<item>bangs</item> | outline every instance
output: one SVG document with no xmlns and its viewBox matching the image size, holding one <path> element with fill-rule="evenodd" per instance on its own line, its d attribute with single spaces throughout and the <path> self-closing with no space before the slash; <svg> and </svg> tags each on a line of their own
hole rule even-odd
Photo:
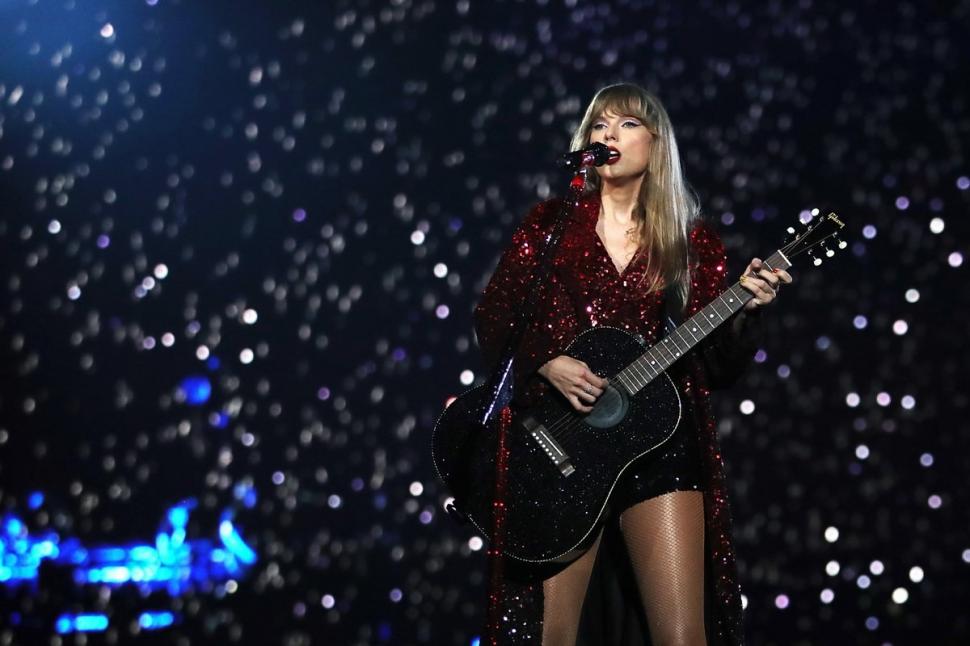
<svg viewBox="0 0 970 646">
<path fill-rule="evenodd" d="M 637 88 L 626 85 L 615 85 L 603 89 L 594 99 L 590 112 L 594 119 L 608 112 L 618 115 L 633 116 L 654 128 L 654 123 L 647 111 L 644 98 Z"/>
</svg>

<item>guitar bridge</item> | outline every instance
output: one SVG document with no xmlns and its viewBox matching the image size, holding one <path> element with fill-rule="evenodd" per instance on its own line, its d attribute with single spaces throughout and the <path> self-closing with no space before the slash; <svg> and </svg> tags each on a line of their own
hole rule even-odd
<svg viewBox="0 0 970 646">
<path fill-rule="evenodd" d="M 547 456 L 559 470 L 563 476 L 567 477 L 573 473 L 575 469 L 570 463 L 570 456 L 564 451 L 559 443 L 552 436 L 544 426 L 538 423 L 534 417 L 530 417 L 522 421 L 523 425 Z"/>
</svg>

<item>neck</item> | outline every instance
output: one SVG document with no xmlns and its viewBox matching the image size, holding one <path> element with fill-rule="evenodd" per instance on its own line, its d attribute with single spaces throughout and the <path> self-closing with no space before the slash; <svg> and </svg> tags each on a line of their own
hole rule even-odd
<svg viewBox="0 0 970 646">
<path fill-rule="evenodd" d="M 600 195 L 604 215 L 613 221 L 622 224 L 629 224 L 633 219 L 633 212 L 638 200 L 642 177 L 622 182 L 602 181 Z"/>
</svg>

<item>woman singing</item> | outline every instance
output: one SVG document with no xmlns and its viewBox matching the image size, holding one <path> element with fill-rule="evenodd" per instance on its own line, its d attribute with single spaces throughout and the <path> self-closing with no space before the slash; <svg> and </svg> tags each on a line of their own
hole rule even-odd
<svg viewBox="0 0 970 646">
<path fill-rule="evenodd" d="M 738 379 L 753 354 L 760 309 L 774 301 L 781 285 L 793 281 L 788 272 L 771 270 L 755 257 L 744 271 L 740 283 L 755 297 L 668 372 L 680 391 L 684 413 L 671 439 L 625 471 L 610 497 L 611 516 L 588 551 L 556 574 L 544 573 L 531 581 L 523 574 L 506 585 L 502 629 L 507 640 L 552 645 L 616 643 L 667 645 L 739 644 L 742 640 L 741 611 L 722 462 L 708 400 L 710 388 L 726 387 Z M 586 194 L 571 214 L 533 323 L 525 332 L 516 357 L 515 403 L 527 403 L 544 390 L 555 389 L 578 411 L 589 412 L 608 382 L 583 363 L 562 353 L 580 332 L 594 326 L 612 326 L 642 337 L 648 347 L 663 336 L 667 311 L 680 318 L 694 314 L 728 287 L 725 251 L 718 234 L 700 218 L 698 206 L 683 178 L 677 145 L 668 115 L 657 98 L 638 86 L 618 83 L 598 91 L 571 141 L 574 151 L 599 141 L 620 153 L 619 159 L 591 172 Z M 496 361 L 524 295 L 537 253 L 558 217 L 561 201 L 551 200 L 537 205 L 517 228 L 475 312 L 478 339 L 487 363 Z"/>
</svg>

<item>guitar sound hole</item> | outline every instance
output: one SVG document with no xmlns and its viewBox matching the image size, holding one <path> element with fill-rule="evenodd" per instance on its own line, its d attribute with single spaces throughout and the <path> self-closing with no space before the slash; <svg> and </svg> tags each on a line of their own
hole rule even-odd
<svg viewBox="0 0 970 646">
<path fill-rule="evenodd" d="M 584 419 L 585 423 L 596 428 L 608 428 L 616 425 L 625 417 L 629 408 L 629 399 L 626 393 L 618 389 L 613 385 L 608 385 L 595 404 L 593 409 Z"/>
</svg>

